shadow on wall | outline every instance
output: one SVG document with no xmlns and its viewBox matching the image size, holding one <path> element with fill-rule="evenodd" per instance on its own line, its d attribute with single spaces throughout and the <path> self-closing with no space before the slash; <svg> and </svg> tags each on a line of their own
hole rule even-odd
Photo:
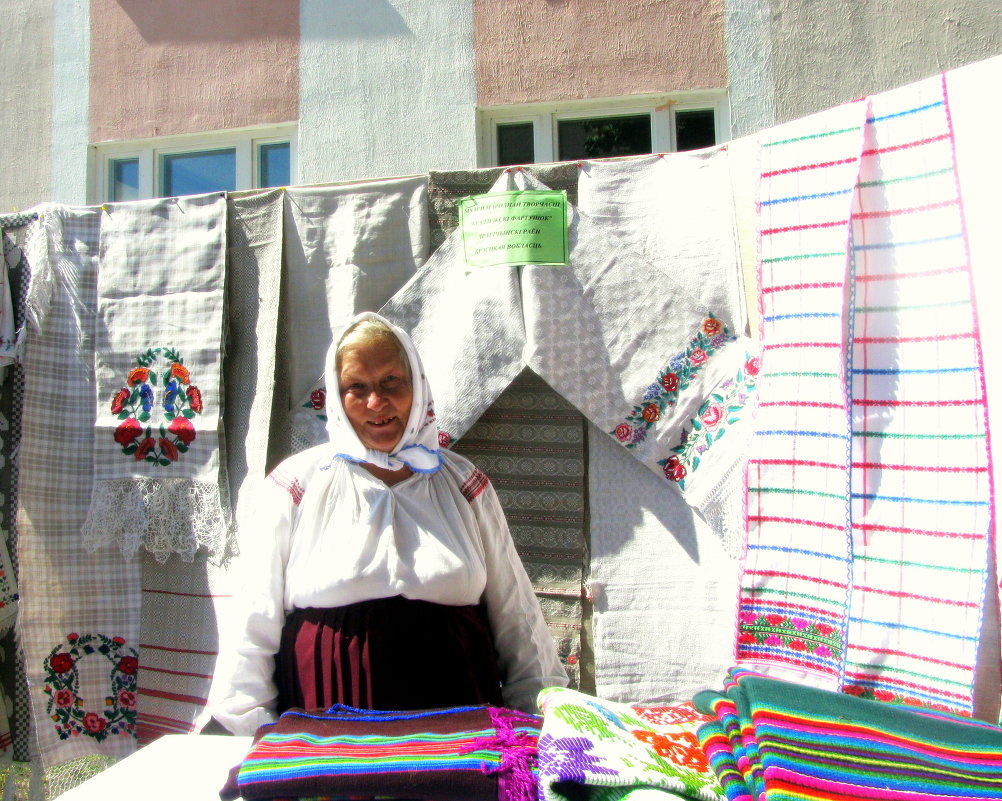
<svg viewBox="0 0 1002 801">
<path fill-rule="evenodd" d="M 288 37 L 299 39 L 300 0 L 211 0 L 196 4 L 182 0 L 162 0 L 152 3 L 147 0 L 111 0 L 121 6 L 146 43 L 200 41 L 238 41 L 261 38 L 264 34 L 270 39 Z M 328 3 L 331 7 L 340 8 L 349 4 L 341 1 Z M 387 4 L 379 0 L 371 0 L 376 9 Z M 95 19 L 100 19 L 95 10 Z"/>
<path fill-rule="evenodd" d="M 369 0 L 364 5 L 364 11 L 360 11 L 360 4 L 349 0 L 302 0 L 301 27 L 304 38 L 338 40 L 393 38 L 397 37 L 414 38 L 414 34 L 389 0 Z"/>
</svg>

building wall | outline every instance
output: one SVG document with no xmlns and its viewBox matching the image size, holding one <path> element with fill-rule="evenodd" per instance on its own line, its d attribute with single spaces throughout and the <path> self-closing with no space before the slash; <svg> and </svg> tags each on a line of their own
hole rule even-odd
<svg viewBox="0 0 1002 801">
<path fill-rule="evenodd" d="M 52 94 L 52 0 L 8 0 L 4 5 L 4 22 L 3 43 L 0 47 L 0 70 L 3 102 L 0 108 L 0 129 L 4 132 L 0 150 L 0 213 L 8 213 L 15 209 L 23 210 L 49 197 Z"/>
<path fill-rule="evenodd" d="M 657 92 L 726 87 L 726 58 L 724 42 L 724 0 L 531 0 L 519 3 L 472 0 L 474 12 L 474 41 L 477 63 L 477 102 L 483 106 L 610 97 Z"/>
<path fill-rule="evenodd" d="M 210 131 L 297 120 L 299 113 L 299 0 L 156 0 L 91 0 L 90 143 Z"/>
<path fill-rule="evenodd" d="M 82 205 L 87 202 L 89 150 L 89 99 L 90 95 L 89 72 L 90 49 L 89 24 L 89 3 L 85 0 L 57 1 L 53 5 L 53 33 L 52 42 L 54 57 L 52 76 L 52 100 L 51 183 L 49 199 L 72 205 Z"/>
<path fill-rule="evenodd" d="M 1002 9 L 996 0 L 771 0 L 771 65 L 777 124 L 840 104 L 860 96 L 880 92 L 1002 53 Z"/>
<path fill-rule="evenodd" d="M 364 4 L 315 0 L 301 0 L 301 16 L 299 178 L 303 184 L 415 174 L 434 169 L 470 168 L 476 164 L 476 126 L 472 34 L 473 23 L 470 0 L 371 0 Z"/>
<path fill-rule="evenodd" d="M 775 120 L 775 105 L 770 32 L 770 0 L 725 0 L 725 37 L 727 53 L 728 91 L 730 106 L 731 138 L 738 138 L 772 126 Z"/>
</svg>

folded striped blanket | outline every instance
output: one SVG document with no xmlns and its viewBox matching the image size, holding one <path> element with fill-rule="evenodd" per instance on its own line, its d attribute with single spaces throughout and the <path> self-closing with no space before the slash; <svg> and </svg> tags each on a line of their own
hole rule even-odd
<svg viewBox="0 0 1002 801">
<path fill-rule="evenodd" d="M 699 711 L 716 714 L 718 720 L 699 728 L 700 742 L 729 799 L 797 799 L 801 801 L 812 799 L 1002 799 L 1002 729 L 994 725 L 945 713 L 876 701 L 744 673 L 722 693 L 699 693 L 693 701 Z"/>
<path fill-rule="evenodd" d="M 508 709 L 484 705 L 409 712 L 363 710 L 336 704 L 327 711 L 293 709 L 284 713 L 276 723 L 260 727 L 248 756 L 234 769 L 220 795 L 222 799 L 309 798 L 377 798 L 432 799 L 436 801 L 535 801 L 537 793 L 536 762 L 541 718 Z"/>
</svg>

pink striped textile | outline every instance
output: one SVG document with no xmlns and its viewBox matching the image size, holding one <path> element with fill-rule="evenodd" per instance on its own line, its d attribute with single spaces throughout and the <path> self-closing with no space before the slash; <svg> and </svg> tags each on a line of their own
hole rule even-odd
<svg viewBox="0 0 1002 801">
<path fill-rule="evenodd" d="M 941 76 L 783 126 L 762 146 L 759 282 L 763 360 L 758 428 L 747 477 L 747 553 L 742 577 L 736 655 L 739 664 L 793 670 L 811 682 L 861 696 L 970 714 L 993 510 L 986 398 L 962 204 L 957 179 L 948 96 Z"/>
</svg>

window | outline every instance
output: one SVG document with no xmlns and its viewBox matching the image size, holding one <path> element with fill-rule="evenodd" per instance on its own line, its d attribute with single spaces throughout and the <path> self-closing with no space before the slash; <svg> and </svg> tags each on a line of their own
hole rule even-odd
<svg viewBox="0 0 1002 801">
<path fill-rule="evenodd" d="M 729 135 L 726 95 L 722 92 L 709 93 L 691 93 L 679 98 L 652 97 L 595 103 L 520 106 L 485 109 L 480 112 L 480 139 L 479 158 L 481 166 L 497 166 L 635 155 L 656 152 L 669 152 L 709 147 L 726 140 Z"/>
<path fill-rule="evenodd" d="M 133 143 L 119 143 L 96 146 L 97 175 L 94 202 L 119 201 L 289 185 L 295 181 L 295 126 L 282 126 L 236 132 L 145 140 Z"/>
</svg>

